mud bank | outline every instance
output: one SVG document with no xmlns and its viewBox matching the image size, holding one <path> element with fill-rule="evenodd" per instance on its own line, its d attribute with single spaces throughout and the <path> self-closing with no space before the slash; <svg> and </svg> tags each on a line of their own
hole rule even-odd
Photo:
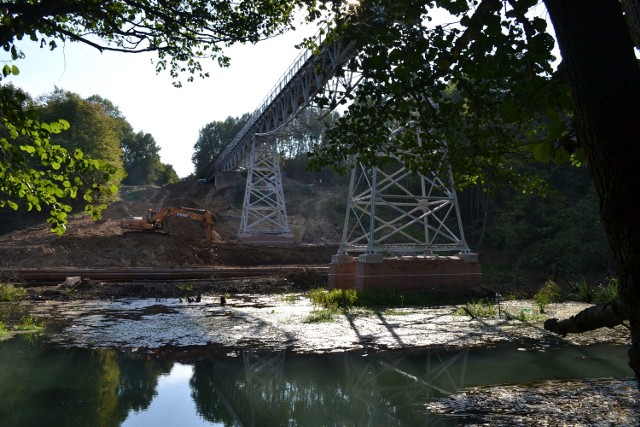
<svg viewBox="0 0 640 427">
<path fill-rule="evenodd" d="M 545 331 L 542 326 L 544 316 L 527 321 L 518 319 L 519 312 L 535 312 L 535 305 L 530 301 L 509 301 L 501 304 L 501 317 L 486 319 L 475 319 L 460 313 L 456 306 L 445 306 L 433 308 L 396 308 L 385 310 L 355 309 L 339 313 L 329 321 L 318 321 L 318 310 L 302 292 L 276 295 L 238 294 L 227 296 L 224 306 L 217 296 L 203 296 L 200 302 L 189 302 L 180 298 L 120 298 L 108 301 L 100 300 L 52 301 L 30 302 L 32 314 L 47 319 L 48 325 L 46 339 L 52 343 L 74 346 L 133 348 L 159 348 L 167 345 L 180 346 L 198 346 L 212 343 L 230 347 L 241 347 L 249 345 L 255 348 L 274 351 L 285 350 L 298 353 L 322 353 L 372 348 L 384 350 L 427 348 L 465 348 L 505 342 L 531 341 L 540 346 L 603 343 L 628 344 L 629 332 L 623 327 L 570 336 L 563 338 Z M 578 312 L 588 305 L 581 303 L 565 303 L 548 305 L 545 316 L 565 318 Z"/>
</svg>

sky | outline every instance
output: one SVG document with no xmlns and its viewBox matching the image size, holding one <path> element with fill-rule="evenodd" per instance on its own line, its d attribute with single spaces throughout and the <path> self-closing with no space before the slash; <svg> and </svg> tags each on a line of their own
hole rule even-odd
<svg viewBox="0 0 640 427">
<path fill-rule="evenodd" d="M 221 121 L 230 116 L 237 117 L 254 111 L 301 52 L 293 46 L 314 33 L 316 28 L 299 26 L 298 30 L 252 45 L 238 45 L 226 50 L 232 60 L 230 68 L 220 68 L 215 61 L 205 60 L 202 65 L 211 75 L 205 80 L 196 77 L 193 83 L 187 83 L 185 74 L 182 88 L 174 88 L 168 71 L 157 75 L 149 54 L 124 54 L 109 52 L 101 53 L 95 49 L 81 43 L 67 43 L 52 52 L 29 41 L 18 45 L 27 57 L 14 63 L 20 68 L 20 74 L 6 79 L 35 97 L 52 92 L 55 87 L 76 93 L 85 98 L 96 94 L 111 101 L 121 112 L 136 132 L 141 131 L 152 134 L 160 149 L 162 163 L 173 165 L 179 177 L 186 177 L 194 171 L 191 157 L 200 129 L 212 121 Z M 5 52 L 0 57 L 0 63 L 9 59 Z"/>
</svg>

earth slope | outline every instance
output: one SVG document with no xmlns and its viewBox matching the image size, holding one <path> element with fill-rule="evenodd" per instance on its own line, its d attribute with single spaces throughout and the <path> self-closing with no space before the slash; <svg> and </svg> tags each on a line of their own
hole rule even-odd
<svg viewBox="0 0 640 427">
<path fill-rule="evenodd" d="M 31 268 L 69 267 L 88 268 L 113 267 L 166 267 L 212 265 L 258 265 L 273 264 L 328 263 L 332 254 L 336 253 L 341 233 L 339 216 L 336 212 L 344 212 L 344 197 L 335 189 L 327 189 L 290 182 L 285 185 L 289 222 L 296 242 L 294 246 L 280 247 L 248 246 L 236 241 L 236 235 L 239 228 L 244 190 L 244 185 L 230 186 L 215 192 L 213 186 L 201 186 L 193 179 L 159 188 L 150 186 L 123 188 L 121 200 L 110 205 L 103 213 L 103 219 L 97 222 L 82 213 L 70 218 L 66 235 L 60 236 L 52 235 L 46 223 L 0 235 L 0 267 Z M 201 223 L 187 218 L 170 217 L 166 233 L 123 233 L 119 225 L 120 219 L 128 215 L 144 216 L 149 209 L 155 210 L 169 206 L 205 208 L 214 214 L 214 241 L 211 245 L 205 241 Z"/>
</svg>

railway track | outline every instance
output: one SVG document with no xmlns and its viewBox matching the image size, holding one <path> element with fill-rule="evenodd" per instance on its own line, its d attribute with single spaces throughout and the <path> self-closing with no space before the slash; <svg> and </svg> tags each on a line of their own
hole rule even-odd
<svg viewBox="0 0 640 427">
<path fill-rule="evenodd" d="M 63 268 L 29 269 L 22 268 L 8 269 L 0 269 L 0 280 L 9 280 L 18 281 L 27 285 L 32 284 L 55 284 L 64 282 L 67 277 L 79 277 L 98 281 L 111 282 L 148 281 L 198 280 L 229 278 L 267 277 L 284 275 L 308 270 L 312 270 L 325 275 L 329 268 L 325 265 L 289 265 L 287 266 L 259 266 L 237 267 L 196 267 L 174 268 L 145 268 L 141 267 L 123 268 Z"/>
</svg>

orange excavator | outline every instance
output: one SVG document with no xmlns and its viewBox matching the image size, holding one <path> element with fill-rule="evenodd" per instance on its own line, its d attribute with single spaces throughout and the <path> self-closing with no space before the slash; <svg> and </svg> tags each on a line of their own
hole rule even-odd
<svg viewBox="0 0 640 427">
<path fill-rule="evenodd" d="M 122 219 L 120 223 L 121 227 L 125 232 L 130 231 L 148 231 L 152 232 L 161 230 L 166 228 L 167 219 L 172 216 L 189 218 L 195 220 L 203 221 L 207 243 L 212 241 L 212 233 L 213 215 L 208 210 L 195 208 L 181 207 L 165 207 L 156 212 L 149 208 L 146 218 L 129 216 Z"/>
</svg>

